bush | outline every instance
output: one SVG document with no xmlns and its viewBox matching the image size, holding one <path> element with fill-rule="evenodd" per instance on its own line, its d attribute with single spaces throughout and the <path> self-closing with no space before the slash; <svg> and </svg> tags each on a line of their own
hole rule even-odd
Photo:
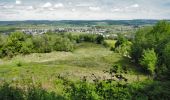
<svg viewBox="0 0 170 100">
<path fill-rule="evenodd" d="M 114 65 L 110 70 L 106 71 L 104 71 L 110 75 L 111 76 L 107 79 L 105 79 L 101 80 L 93 74 L 92 75 L 94 79 L 92 80 L 94 81 L 89 83 L 87 80 L 87 77 L 84 76 L 82 80 L 78 82 L 75 83 L 75 82 L 70 81 L 64 77 L 63 77 L 59 75 L 58 78 L 63 81 L 64 82 L 62 82 L 65 88 L 64 91 L 64 95 L 68 98 L 66 99 L 77 100 L 112 100 L 116 99 L 121 100 L 126 99 L 130 99 L 131 97 L 128 91 L 126 81 L 127 83 L 127 79 L 120 73 L 125 71 L 120 71 L 120 66 Z"/>
<path fill-rule="evenodd" d="M 16 87 L 11 87 L 8 83 L 4 83 L 4 84 L 0 86 L 0 100 L 24 100 L 24 91 Z"/>
<path fill-rule="evenodd" d="M 170 23 L 166 21 L 161 21 L 156 24 L 156 25 L 152 27 L 146 28 L 140 30 L 135 34 L 135 38 L 133 42 L 133 44 L 131 50 L 131 58 L 138 64 L 140 63 L 145 67 L 148 66 L 150 66 L 148 70 L 149 70 L 151 74 L 155 68 L 152 66 L 156 66 L 157 66 L 156 71 L 157 77 L 159 77 L 163 75 L 165 75 L 168 73 L 162 73 L 166 71 L 162 71 L 165 69 L 168 70 L 165 72 L 169 72 L 170 69 L 169 64 L 169 45 L 168 47 L 170 40 L 169 41 L 170 35 Z M 148 49 L 150 49 L 148 50 L 154 49 L 155 54 L 157 55 L 157 61 L 156 65 L 154 60 L 156 60 L 156 59 L 153 59 L 153 61 L 150 61 L 148 62 L 149 59 L 151 60 L 152 59 L 151 57 L 148 59 L 144 61 L 141 63 L 141 61 L 142 58 L 143 60 L 143 51 Z M 152 57 L 154 57 L 154 54 L 153 53 L 150 54 L 153 54 Z M 169 73 L 167 76 L 170 75 Z M 160 75 L 161 72 L 162 75 Z M 166 78 L 169 79 L 170 79 L 170 78 Z M 159 76 L 158 74 L 159 73 Z"/>
<path fill-rule="evenodd" d="M 25 85 L 25 88 L 21 87 L 20 87 L 17 85 L 12 86 L 7 83 L 4 83 L 0 85 L 0 100 L 66 100 L 65 98 L 59 95 L 58 95 L 54 92 L 49 92 L 41 87 L 41 85 L 34 84 L 30 85 Z"/>
<path fill-rule="evenodd" d="M 55 40 L 55 42 L 53 46 L 54 50 L 59 51 L 64 51 L 68 52 L 69 51 L 73 51 L 74 47 L 73 43 L 68 39 L 67 38 L 57 37 Z"/>
<path fill-rule="evenodd" d="M 149 72 L 152 76 L 155 72 L 156 67 L 157 63 L 157 56 L 154 50 L 152 49 L 150 50 L 148 49 L 143 51 L 142 60 L 141 58 L 140 63 L 148 72 L 149 70 Z"/>
<path fill-rule="evenodd" d="M 114 51 L 121 54 L 121 55 L 125 56 L 129 56 L 131 51 L 131 45 L 132 45 L 130 41 L 127 40 L 124 36 L 120 35 L 119 36 L 115 44 L 115 48 Z"/>
<path fill-rule="evenodd" d="M 102 35 L 98 35 L 96 38 L 96 43 L 98 44 L 102 44 L 104 41 L 104 37 Z"/>
<path fill-rule="evenodd" d="M 5 44 L 0 44 L 0 57 L 4 57 L 7 56 L 11 58 L 12 57 L 19 54 L 23 54 L 38 53 L 48 53 L 54 50 L 57 51 L 64 51 L 68 52 L 69 51 L 73 51 L 74 47 L 74 43 L 68 38 L 64 36 L 51 34 L 51 35 L 46 34 L 33 36 L 27 35 L 21 32 L 13 32 L 15 33 L 11 33 L 7 38 L 3 36 L 4 37 L 0 37 L 0 40 Z M 71 36 L 70 38 L 72 38 Z"/>
</svg>

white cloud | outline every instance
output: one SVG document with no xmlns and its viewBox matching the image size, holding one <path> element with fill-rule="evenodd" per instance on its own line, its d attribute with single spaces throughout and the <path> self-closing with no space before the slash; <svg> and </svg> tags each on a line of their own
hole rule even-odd
<svg viewBox="0 0 170 100">
<path fill-rule="evenodd" d="M 4 5 L 3 8 L 10 9 L 14 8 L 14 5 Z"/>
<path fill-rule="evenodd" d="M 71 11 L 74 12 L 77 10 L 73 8 Z"/>
<path fill-rule="evenodd" d="M 68 2 L 69 5 L 72 5 L 72 2 Z"/>
<path fill-rule="evenodd" d="M 76 5 L 78 7 L 87 7 L 91 5 L 87 3 L 81 3 Z"/>
<path fill-rule="evenodd" d="M 52 6 L 53 5 L 49 2 L 47 2 L 43 5 L 41 6 L 44 8 L 48 8 Z"/>
<path fill-rule="evenodd" d="M 124 10 L 119 8 L 115 8 L 111 10 L 113 11 L 111 12 L 122 12 Z"/>
<path fill-rule="evenodd" d="M 19 5 L 22 3 L 20 0 L 16 0 L 16 4 Z"/>
<path fill-rule="evenodd" d="M 89 7 L 89 10 L 94 11 L 100 11 L 102 9 L 99 7 Z"/>
<path fill-rule="evenodd" d="M 170 18 L 168 15 L 170 12 L 168 9 L 170 8 L 169 4 L 169 0 L 165 0 L 165 3 L 160 0 L 148 0 L 147 2 L 143 2 L 146 0 L 134 0 L 134 2 L 131 1 L 133 0 L 92 0 L 89 2 L 90 0 L 0 0 L 0 20 L 7 19 L 5 20 L 10 20 L 15 19 L 13 20 L 30 19 L 129 19 L 138 18 L 136 19 L 145 18 Z M 12 1 L 14 1 L 14 4 L 12 4 Z"/>
<path fill-rule="evenodd" d="M 50 11 L 54 11 L 56 9 L 52 8 L 49 8 Z"/>
<path fill-rule="evenodd" d="M 33 10 L 35 8 L 33 6 L 29 6 L 28 5 L 27 10 Z"/>
<path fill-rule="evenodd" d="M 138 4 L 134 4 L 129 7 L 135 8 L 138 8 L 140 6 Z"/>
<path fill-rule="evenodd" d="M 56 8 L 61 8 L 65 6 L 61 3 L 58 3 L 53 6 Z"/>
</svg>

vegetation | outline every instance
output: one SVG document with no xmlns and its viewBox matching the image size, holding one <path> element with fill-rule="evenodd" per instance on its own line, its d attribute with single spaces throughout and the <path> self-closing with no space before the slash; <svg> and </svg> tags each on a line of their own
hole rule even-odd
<svg viewBox="0 0 170 100">
<path fill-rule="evenodd" d="M 153 49 L 151 50 L 144 50 L 142 56 L 140 63 L 144 68 L 145 66 L 145 70 L 146 68 L 152 76 L 153 75 L 155 71 L 157 63 L 157 56 Z"/>
<path fill-rule="evenodd" d="M 21 32 L 13 32 L 8 36 L 4 36 L 2 35 L 0 39 L 1 39 L 2 43 L 0 45 L 0 57 L 4 57 L 7 56 L 10 58 L 16 55 L 21 54 L 39 53 L 46 53 L 54 51 L 65 51 L 67 52 L 72 51 L 74 50 L 75 42 L 79 42 L 78 43 L 85 41 L 83 42 L 92 42 L 100 44 L 103 43 L 104 38 L 102 37 L 104 36 L 98 35 L 84 34 L 76 36 L 72 36 L 71 34 L 61 34 L 57 35 L 53 33 L 49 33 L 42 35 L 33 36 L 31 35 L 27 35 Z"/>
<path fill-rule="evenodd" d="M 140 30 L 136 33 L 136 36 L 133 42 L 131 54 L 132 59 L 134 59 L 136 63 L 139 63 L 140 61 L 140 59 L 147 58 L 147 64 L 146 61 L 146 60 L 141 62 L 140 64 L 146 66 L 146 64 L 149 65 L 150 66 L 146 67 L 146 71 L 149 67 L 153 70 L 154 70 L 156 66 L 156 68 L 155 72 L 158 76 L 162 77 L 163 74 L 164 78 L 167 74 L 165 76 L 165 73 L 168 73 L 169 67 L 170 69 L 168 62 L 169 57 L 170 57 L 168 52 L 170 33 L 170 23 L 165 21 L 160 21 L 160 22 L 156 24 L 153 28 L 147 28 Z M 145 50 L 147 50 L 148 49 L 152 51 L 145 51 L 145 53 L 142 52 Z M 148 54 L 148 58 L 147 56 Z M 145 65 L 144 63 L 145 61 Z"/>
<path fill-rule="evenodd" d="M 131 42 L 127 40 L 129 39 L 126 39 L 123 35 L 119 35 L 117 41 L 116 40 L 114 51 L 119 53 L 124 56 L 128 56 L 127 57 L 131 54 L 128 53 L 131 51 Z"/>
<path fill-rule="evenodd" d="M 115 40 L 105 40 L 102 35 L 86 34 L 73 34 L 59 33 L 59 34 L 48 32 L 42 35 L 27 35 L 21 32 L 14 32 L 9 35 L 1 35 L 0 40 L 0 55 L 2 58 L 0 61 L 0 99 L 3 100 L 57 100 L 111 100 L 156 100 L 154 99 L 163 100 L 170 100 L 170 92 L 169 88 L 170 84 L 169 78 L 170 72 L 170 31 L 170 23 L 165 21 L 160 21 L 155 26 L 143 28 L 137 31 L 134 39 L 129 40 L 125 37 L 121 35 Z M 3 58 L 7 56 L 12 59 Z M 105 47 L 113 48 L 111 50 Z M 151 77 L 148 77 L 148 73 Z"/>
</svg>

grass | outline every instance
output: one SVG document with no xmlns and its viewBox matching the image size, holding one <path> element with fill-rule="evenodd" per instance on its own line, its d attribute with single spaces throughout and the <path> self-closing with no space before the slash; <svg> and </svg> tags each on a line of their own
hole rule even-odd
<svg viewBox="0 0 170 100">
<path fill-rule="evenodd" d="M 93 72 L 96 76 L 101 77 L 107 77 L 107 74 L 104 73 L 103 70 L 108 70 L 113 64 L 125 65 L 127 66 L 129 70 L 129 75 L 128 73 L 127 77 L 131 82 L 136 80 L 136 74 L 140 75 L 140 80 L 143 80 L 147 78 L 146 76 L 141 73 L 140 72 L 132 63 L 129 63 L 129 59 L 125 58 L 124 58 L 118 54 L 113 52 L 101 45 L 89 43 L 82 43 L 77 45 L 77 49 L 73 52 L 53 52 L 44 54 L 42 53 L 36 53 L 24 56 L 20 55 L 17 56 L 9 60 L 10 59 L 1 59 L 0 62 L 0 75 L 1 79 L 0 80 L 4 79 L 8 81 L 12 80 L 16 80 L 21 81 L 22 79 L 29 78 L 33 78 L 35 82 L 40 82 L 42 83 L 44 88 L 46 88 L 50 90 L 53 90 L 54 88 L 52 84 L 54 83 L 57 75 L 59 74 L 67 76 L 70 80 L 75 80 L 79 79 L 84 76 L 88 76 L 89 81 Z M 62 90 L 58 87 L 62 87 L 60 85 L 54 89 L 56 90 L 61 92 Z"/>
</svg>

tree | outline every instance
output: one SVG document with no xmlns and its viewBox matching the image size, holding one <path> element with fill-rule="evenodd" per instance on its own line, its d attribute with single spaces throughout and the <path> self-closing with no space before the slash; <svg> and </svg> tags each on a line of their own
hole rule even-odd
<svg viewBox="0 0 170 100">
<path fill-rule="evenodd" d="M 22 47 L 21 48 L 20 53 L 24 54 L 28 54 L 33 52 L 33 47 L 34 47 L 33 43 L 32 38 L 28 38 L 25 40 L 26 41 L 22 43 Z"/>
<path fill-rule="evenodd" d="M 170 42 L 166 44 L 164 49 L 163 52 L 163 59 L 167 67 L 170 68 Z"/>
<path fill-rule="evenodd" d="M 96 38 L 96 43 L 98 44 L 102 44 L 104 40 L 104 37 L 102 35 L 98 35 Z"/>
<path fill-rule="evenodd" d="M 73 43 L 67 38 L 57 37 L 55 40 L 55 42 L 53 46 L 53 49 L 57 51 L 64 51 L 68 52 L 69 51 L 73 51 L 74 47 Z"/>
<path fill-rule="evenodd" d="M 120 34 L 119 33 L 118 38 L 115 44 L 115 48 L 116 48 L 125 43 L 126 41 L 127 43 L 127 39 L 122 35 Z"/>
<path fill-rule="evenodd" d="M 41 35 L 35 36 L 33 37 L 34 51 L 34 52 L 43 53 L 47 53 L 52 51 L 52 47 L 49 42 L 50 42 L 50 38 L 46 33 L 45 35 Z"/>
<path fill-rule="evenodd" d="M 129 54 L 131 50 L 131 42 L 126 39 L 123 35 L 119 35 L 116 43 L 115 44 L 115 51 L 123 55 L 124 56 L 129 56 Z"/>
<path fill-rule="evenodd" d="M 6 42 L 1 49 L 1 55 L 2 53 L 1 57 L 5 56 L 12 57 L 20 53 L 21 47 L 22 49 L 22 44 L 25 40 L 27 36 L 28 35 L 23 34 L 25 33 L 19 32 L 15 32 L 11 33 L 8 37 Z"/>
<path fill-rule="evenodd" d="M 143 53 L 142 57 L 140 61 L 140 64 L 148 71 L 149 71 L 150 74 L 153 75 L 156 68 L 157 62 L 158 59 L 156 54 L 154 50 L 154 49 L 149 50 L 151 49 L 146 49 L 148 50 L 144 50 Z"/>
<path fill-rule="evenodd" d="M 142 53 L 145 48 L 146 50 L 148 46 L 147 37 L 146 35 L 153 29 L 150 27 L 146 27 L 141 29 L 140 29 L 135 33 L 135 37 L 133 41 L 132 40 L 132 44 L 130 54 L 133 60 L 135 60 L 136 63 L 139 63 L 139 59 L 142 57 Z"/>
</svg>

